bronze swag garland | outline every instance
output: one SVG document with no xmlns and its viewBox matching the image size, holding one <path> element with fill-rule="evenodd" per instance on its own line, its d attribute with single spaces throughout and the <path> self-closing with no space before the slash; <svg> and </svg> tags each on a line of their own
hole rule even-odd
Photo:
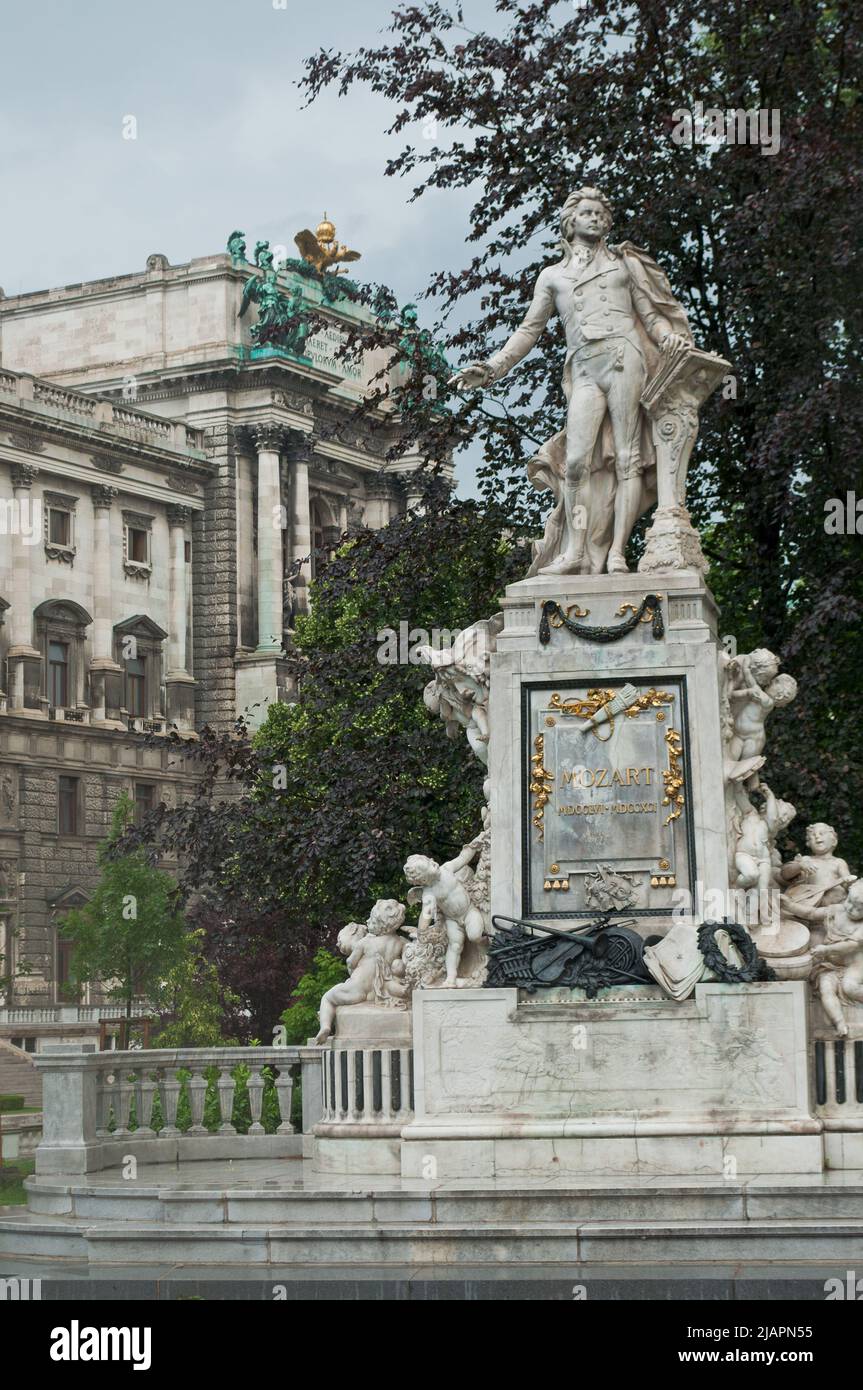
<svg viewBox="0 0 863 1390">
<path fill-rule="evenodd" d="M 550 618 L 557 618 L 557 626 L 564 626 L 576 636 L 589 641 L 604 643 L 616 641 L 631 631 L 646 617 L 652 620 L 652 635 L 657 641 L 664 636 L 664 622 L 662 617 L 660 597 L 654 594 L 647 594 L 642 600 L 640 605 L 620 624 L 613 626 L 591 626 L 569 618 L 559 604 L 553 600 L 546 600 L 542 607 L 539 629 L 539 642 L 546 645 L 551 639 Z"/>
</svg>

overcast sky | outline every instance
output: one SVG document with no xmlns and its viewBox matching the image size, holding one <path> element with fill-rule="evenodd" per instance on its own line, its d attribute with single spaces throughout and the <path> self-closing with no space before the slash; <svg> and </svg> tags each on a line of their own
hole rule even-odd
<svg viewBox="0 0 863 1390">
<path fill-rule="evenodd" d="M 394 108 L 359 86 L 341 100 L 332 91 L 303 111 L 295 84 L 304 58 L 322 46 L 344 49 L 375 44 L 394 7 L 393 0 L 287 0 L 284 10 L 268 0 L 36 0 L 32 4 L 0 0 L 4 62 L 0 94 L 0 158 L 4 216 L 0 220 L 0 282 L 7 295 L 143 269 L 148 253 L 163 252 L 173 264 L 222 250 L 232 228 L 244 229 L 250 249 L 260 237 L 292 247 L 295 231 L 316 225 L 326 210 L 337 226 L 339 238 L 362 253 L 357 277 L 388 282 L 401 302 L 414 298 L 436 268 L 463 264 L 469 197 L 461 192 L 432 193 L 409 205 L 410 183 L 383 176 L 386 159 L 406 144 L 404 132 L 393 139 L 383 135 Z M 467 0 L 466 10 L 474 28 L 495 20 L 493 0 Z M 468 461 L 459 466 L 460 490 L 470 493 L 472 469 Z M 124 120 L 135 117 L 138 138 L 123 139 Z M 433 322 L 431 307 L 421 308 L 421 320 Z"/>
</svg>

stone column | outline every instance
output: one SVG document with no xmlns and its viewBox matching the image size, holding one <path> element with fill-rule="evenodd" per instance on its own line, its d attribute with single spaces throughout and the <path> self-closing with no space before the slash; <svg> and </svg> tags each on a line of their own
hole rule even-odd
<svg viewBox="0 0 863 1390">
<path fill-rule="evenodd" d="M 274 422 L 263 422 L 250 425 L 250 431 L 257 453 L 257 574 L 258 654 L 277 655 L 282 652 L 282 587 L 283 567 L 280 482 L 280 456 L 285 434 L 284 427 Z"/>
<path fill-rule="evenodd" d="M 122 669 L 115 660 L 113 654 L 111 536 L 111 506 L 118 493 L 117 489 L 109 485 L 95 484 L 90 487 L 94 513 L 93 574 L 93 630 L 90 675 L 92 718 L 95 723 L 107 721 L 106 680 L 109 675 L 122 675 Z"/>
<path fill-rule="evenodd" d="M 296 572 L 293 581 L 297 613 L 307 612 L 309 607 L 308 590 L 311 572 L 312 531 L 309 480 L 309 463 L 314 450 L 314 437 L 293 432 L 287 449 L 289 469 L 288 482 L 290 501 L 289 555 L 288 559 L 291 572 Z"/>
<path fill-rule="evenodd" d="M 366 482 L 365 491 L 368 502 L 365 520 L 367 524 L 375 528 L 381 528 L 387 525 L 391 518 L 391 503 L 394 497 L 394 485 L 393 476 L 380 471 Z"/>
<path fill-rule="evenodd" d="M 33 606 L 32 602 L 31 549 L 42 541 L 42 506 L 33 507 L 31 496 L 32 481 L 37 471 L 34 467 L 24 464 L 13 466 L 11 473 L 14 503 L 12 550 L 12 575 L 10 629 L 10 647 L 8 652 L 10 709 L 24 708 L 27 678 L 37 683 L 41 655 L 32 643 Z"/>
<path fill-rule="evenodd" d="M 186 669 L 187 625 L 187 567 L 185 557 L 185 528 L 191 513 L 187 506 L 174 504 L 167 508 L 170 542 L 168 669 L 166 675 L 167 719 L 181 730 L 190 731 L 194 728 L 194 679 Z"/>
</svg>

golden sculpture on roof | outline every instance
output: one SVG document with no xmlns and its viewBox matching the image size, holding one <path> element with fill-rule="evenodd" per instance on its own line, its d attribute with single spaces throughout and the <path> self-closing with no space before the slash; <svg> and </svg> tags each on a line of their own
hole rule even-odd
<svg viewBox="0 0 863 1390">
<path fill-rule="evenodd" d="M 335 224 L 327 218 L 326 211 L 314 234 L 308 228 L 297 233 L 294 239 L 303 259 L 321 273 L 328 272 L 335 274 L 348 273 L 341 269 L 332 269 L 342 262 L 348 262 L 360 259 L 361 253 L 349 249 L 343 244 L 337 243 Z"/>
</svg>

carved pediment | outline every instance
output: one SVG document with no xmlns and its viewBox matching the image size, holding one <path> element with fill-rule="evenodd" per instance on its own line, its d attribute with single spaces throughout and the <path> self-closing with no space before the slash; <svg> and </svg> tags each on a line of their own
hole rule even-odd
<svg viewBox="0 0 863 1390">
<path fill-rule="evenodd" d="M 114 632 L 122 636 L 130 635 L 140 639 L 154 641 L 163 641 L 169 634 L 145 614 L 137 614 L 115 625 Z"/>
<path fill-rule="evenodd" d="M 34 618 L 49 622 L 59 622 L 84 626 L 90 625 L 93 620 L 90 614 L 79 604 L 71 600 L 47 600 L 38 606 L 34 611 Z"/>
<path fill-rule="evenodd" d="M 78 885 L 69 885 L 52 898 L 47 899 L 48 905 L 54 913 L 63 913 L 73 909 L 83 907 L 90 900 L 90 894 Z"/>
</svg>

